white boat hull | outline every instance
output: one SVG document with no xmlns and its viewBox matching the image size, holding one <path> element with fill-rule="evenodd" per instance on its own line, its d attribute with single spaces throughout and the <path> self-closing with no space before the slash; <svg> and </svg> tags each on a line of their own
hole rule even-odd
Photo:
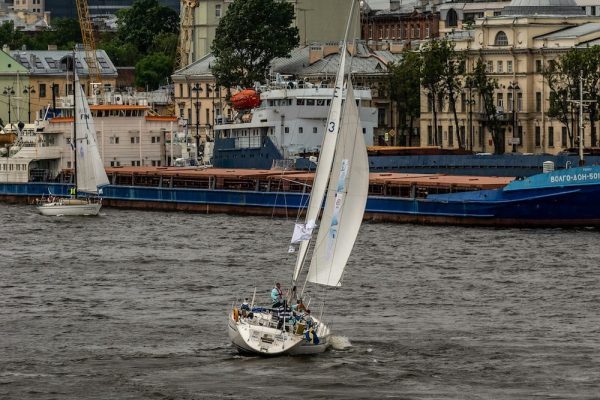
<svg viewBox="0 0 600 400">
<path fill-rule="evenodd" d="M 48 216 L 97 216 L 101 207 L 101 203 L 92 203 L 84 202 L 81 204 L 64 204 L 60 202 L 55 202 L 53 203 L 48 203 L 37 206 L 38 211 L 43 215 Z"/>
<path fill-rule="evenodd" d="M 295 333 L 286 331 L 273 326 L 268 323 L 271 317 L 270 314 L 255 313 L 253 320 L 241 317 L 236 320 L 231 313 L 228 319 L 228 335 L 233 344 L 240 352 L 245 353 L 267 356 L 290 355 L 299 355 L 316 354 L 324 352 L 328 347 L 327 335 L 320 337 L 320 342 L 316 345 L 307 341 L 305 337 L 304 333 Z M 320 331 L 324 332 L 328 331 L 327 327 L 322 326 Z"/>
</svg>

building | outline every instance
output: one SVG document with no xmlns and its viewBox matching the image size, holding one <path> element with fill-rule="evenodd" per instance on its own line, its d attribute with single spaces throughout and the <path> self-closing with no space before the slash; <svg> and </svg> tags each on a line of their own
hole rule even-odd
<svg viewBox="0 0 600 400">
<path fill-rule="evenodd" d="M 27 101 L 24 97 L 23 91 L 25 87 L 29 86 L 28 70 L 8 54 L 0 50 L 0 118 L 3 122 L 2 126 L 21 120 L 22 113 L 27 105 Z"/>
<path fill-rule="evenodd" d="M 34 13 L 43 13 L 45 10 L 45 0 L 14 0 L 13 10 L 18 11 L 24 11 Z"/>
<path fill-rule="evenodd" d="M 318 42 L 339 41 L 343 38 L 348 18 L 349 6 L 348 0 L 329 0 L 325 1 L 313 0 L 287 0 L 294 4 L 295 17 L 294 24 L 299 30 L 300 45 L 306 45 Z M 194 10 L 193 18 L 192 49 L 191 60 L 195 61 L 210 53 L 210 48 L 213 40 L 221 17 L 225 15 L 228 7 L 232 0 L 199 0 L 199 4 Z M 359 8 L 355 7 L 355 16 L 354 20 L 358 21 L 359 15 Z"/>
<path fill-rule="evenodd" d="M 456 44 L 456 50 L 467 52 L 467 70 L 471 72 L 478 59 L 484 60 L 490 77 L 497 79 L 499 87 L 494 97 L 494 102 L 505 123 L 503 136 L 506 150 L 527 153 L 557 153 L 569 147 L 565 127 L 558 121 L 548 117 L 549 101 L 549 87 L 542 73 L 544 66 L 574 47 L 583 47 L 600 43 L 600 17 L 585 15 L 585 11 L 572 0 L 514 0 L 504 7 L 501 15 L 476 18 L 473 29 L 468 31 L 457 31 L 449 36 Z M 487 129 L 479 95 L 475 89 L 464 87 L 457 105 L 460 133 L 470 150 L 485 152 L 495 152 L 491 135 Z M 458 147 L 453 116 L 446 101 L 438 115 L 438 124 L 434 126 L 432 109 L 424 90 L 421 96 L 421 145 L 438 143 L 447 148 Z M 587 126 L 584 133 L 584 144 L 598 146 L 597 128 Z"/>
<path fill-rule="evenodd" d="M 410 47 L 411 42 L 439 37 L 439 14 L 432 12 L 430 7 L 424 7 L 416 2 L 406 6 L 395 5 L 397 6 L 388 10 L 372 10 L 367 7 L 363 7 L 361 11 L 361 39 L 368 41 L 369 45 L 373 47 L 381 47 L 382 43 L 386 43 L 389 46 L 395 46 L 401 48 Z"/>
<path fill-rule="evenodd" d="M 129 7 L 133 4 L 135 0 L 87 0 L 90 14 L 90 17 L 110 15 L 114 15 L 118 10 Z M 77 18 L 76 0 L 37 0 L 39 1 L 45 1 L 45 10 L 50 12 L 53 18 L 61 17 L 62 18 Z M 180 0 L 159 0 L 160 4 L 167 6 L 179 12 Z M 14 0 L 17 1 L 27 1 L 31 2 L 36 0 Z"/>
<path fill-rule="evenodd" d="M 6 83 L 5 91 L 15 93 L 11 101 L 11 116 L 22 121 L 33 121 L 39 113 L 50 105 L 60 96 L 66 96 L 72 92 L 72 78 L 68 76 L 67 72 L 73 60 L 73 52 L 52 50 L 47 51 L 31 50 L 10 50 L 6 45 L 1 53 L 6 63 L 0 71 L 0 76 L 4 76 Z M 103 85 L 100 91 L 113 91 L 116 83 L 117 71 L 104 50 L 97 50 L 96 54 L 100 65 L 100 73 Z M 90 83 L 89 73 L 83 50 L 75 53 L 75 63 L 77 71 L 88 95 L 93 93 Z"/>
</svg>

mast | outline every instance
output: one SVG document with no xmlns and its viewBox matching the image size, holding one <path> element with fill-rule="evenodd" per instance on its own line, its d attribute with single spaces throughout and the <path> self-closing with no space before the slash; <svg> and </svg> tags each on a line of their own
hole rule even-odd
<svg viewBox="0 0 600 400">
<path fill-rule="evenodd" d="M 72 77 L 73 85 L 73 142 L 74 142 L 72 147 L 74 154 L 73 161 L 74 159 L 74 174 L 75 176 L 74 181 L 75 185 L 74 197 L 77 198 L 77 189 L 78 185 L 77 170 L 77 137 L 76 124 L 77 120 L 76 99 L 76 90 L 75 67 L 76 63 L 75 58 L 76 54 L 73 50 L 72 69 L 73 73 Z"/>
<path fill-rule="evenodd" d="M 323 204 L 323 200 L 325 196 L 334 157 L 334 153 L 340 125 L 347 49 L 347 42 L 353 15 L 355 0 L 353 0 L 351 4 L 350 12 L 341 49 L 341 54 L 339 68 L 336 78 L 333 96 L 319 157 L 306 214 L 306 226 L 315 226 Z M 310 241 L 311 240 L 305 240 L 300 242 L 296 263 L 292 279 L 292 285 L 295 286 L 299 275 L 305 261 Z"/>
<path fill-rule="evenodd" d="M 579 166 L 585 166 L 584 153 L 584 146 L 583 142 L 584 138 L 583 107 L 583 69 L 580 72 L 580 93 L 579 116 Z"/>
</svg>

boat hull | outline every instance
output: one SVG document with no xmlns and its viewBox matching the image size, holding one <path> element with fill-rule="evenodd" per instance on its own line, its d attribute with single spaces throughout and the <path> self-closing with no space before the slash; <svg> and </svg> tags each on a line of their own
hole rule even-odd
<svg viewBox="0 0 600 400">
<path fill-rule="evenodd" d="M 328 328 L 321 324 L 319 331 L 324 336 L 320 337 L 320 342 L 316 345 L 307 341 L 303 333 L 297 334 L 283 331 L 267 323 L 271 318 L 270 314 L 255 313 L 253 321 L 240 317 L 236 320 L 232 313 L 228 319 L 228 335 L 233 345 L 241 354 L 267 356 L 296 355 L 307 355 L 323 353 L 329 347 L 328 342 Z"/>
<path fill-rule="evenodd" d="M 82 204 L 72 204 L 50 203 L 37 206 L 39 213 L 45 216 L 94 216 L 98 215 L 101 208 L 101 203 L 86 203 Z"/>
</svg>

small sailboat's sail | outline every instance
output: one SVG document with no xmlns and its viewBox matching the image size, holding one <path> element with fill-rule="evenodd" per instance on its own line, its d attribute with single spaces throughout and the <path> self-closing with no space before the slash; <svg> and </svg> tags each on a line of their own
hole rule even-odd
<svg viewBox="0 0 600 400">
<path fill-rule="evenodd" d="M 76 141 L 77 173 L 77 187 L 79 191 L 90 193 L 98 193 L 98 187 L 108 185 L 109 181 L 107 176 L 99 153 L 95 128 L 93 120 L 87 100 L 77 75 L 75 75 L 75 98 L 76 107 L 74 121 L 76 125 L 77 137 Z"/>
<path fill-rule="evenodd" d="M 342 44 L 340 63 L 335 83 L 333 98 L 331 104 L 324 137 L 321 149 L 306 215 L 306 221 L 305 226 L 309 229 L 315 226 L 315 223 L 320 213 L 334 156 L 335 146 L 337 139 L 340 126 L 344 80 L 344 76 L 346 67 L 346 43 L 345 40 Z M 300 244 L 293 276 L 293 281 L 297 280 L 308 250 L 309 240 L 304 240 Z"/>
<path fill-rule="evenodd" d="M 369 177 L 368 158 L 360 121 L 359 111 L 354 98 L 352 84 L 348 79 L 346 100 L 344 104 L 341 128 L 335 151 L 335 159 L 332 167 L 325 207 L 322 218 L 307 278 L 312 283 L 339 287 L 345 266 L 355 242 L 362 220 L 367 198 Z"/>
</svg>

